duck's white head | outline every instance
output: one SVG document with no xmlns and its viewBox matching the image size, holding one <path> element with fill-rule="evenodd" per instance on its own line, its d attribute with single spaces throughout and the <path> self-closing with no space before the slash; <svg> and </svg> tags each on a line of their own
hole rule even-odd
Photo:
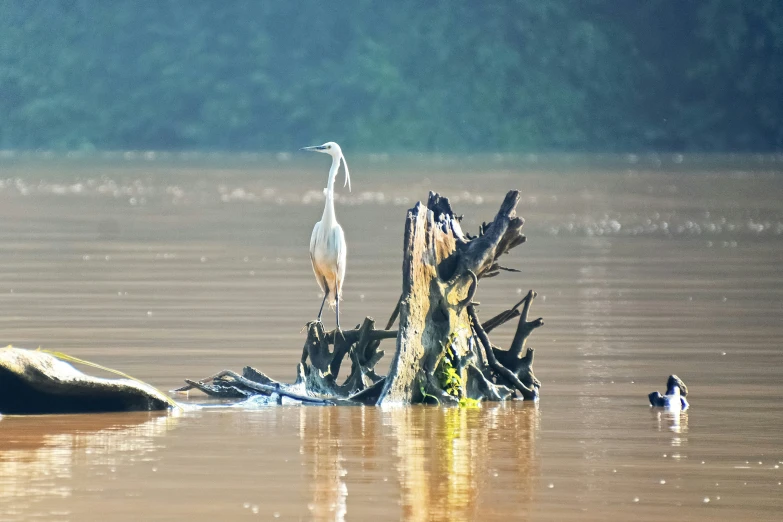
<svg viewBox="0 0 783 522">
<path fill-rule="evenodd" d="M 336 142 L 327 142 L 321 145 L 304 147 L 299 150 L 301 150 L 324 153 L 330 155 L 339 168 L 339 162 L 342 161 L 345 171 L 346 180 L 344 186 L 347 185 L 350 192 L 351 186 L 350 177 L 347 163 L 340 147 Z"/>
</svg>

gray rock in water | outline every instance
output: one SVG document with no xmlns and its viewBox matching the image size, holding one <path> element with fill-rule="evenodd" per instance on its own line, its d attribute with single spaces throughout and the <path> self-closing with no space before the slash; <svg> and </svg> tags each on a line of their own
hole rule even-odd
<svg viewBox="0 0 783 522">
<path fill-rule="evenodd" d="M 71 365 L 43 352 L 12 347 L 0 348 L 0 414 L 46 414 L 165 410 L 173 407 L 175 403 L 168 397 L 150 385 L 129 379 L 110 379 L 94 377 L 80 372 Z"/>
</svg>

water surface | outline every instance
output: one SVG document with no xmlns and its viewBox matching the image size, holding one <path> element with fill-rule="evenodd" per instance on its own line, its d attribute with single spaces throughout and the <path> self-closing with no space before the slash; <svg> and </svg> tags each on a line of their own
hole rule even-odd
<svg viewBox="0 0 783 522">
<path fill-rule="evenodd" d="M 484 318 L 506 308 L 531 287 L 540 292 L 532 312 L 547 323 L 530 338 L 536 350 L 536 373 L 543 383 L 541 403 L 512 403 L 467 410 L 418 407 L 404 409 L 285 407 L 255 411 L 215 408 L 173 416 L 156 414 L 8 417 L 0 419 L 0 520 L 273 520 L 629 520 L 778 520 L 783 504 L 782 388 L 783 340 L 783 176 L 776 161 L 695 162 L 681 157 L 649 164 L 625 157 L 608 163 L 569 161 L 543 166 L 530 160 L 451 158 L 408 159 L 402 167 L 382 156 L 353 159 L 354 193 L 338 192 L 337 212 L 350 246 L 343 310 L 345 324 L 358 324 L 366 314 L 385 322 L 399 293 L 404 212 L 432 188 L 450 197 L 468 232 L 493 217 L 506 189 L 521 188 L 528 243 L 514 250 L 505 263 L 522 271 L 482 282 L 477 298 Z M 327 165 L 318 158 L 131 155 L 96 159 L 3 157 L 0 166 L 0 343 L 59 350 L 124 371 L 167 390 L 222 369 L 251 364 L 280 379 L 293 379 L 303 340 L 302 326 L 316 314 L 321 300 L 306 255 L 310 231 L 321 214 Z M 692 409 L 677 417 L 648 408 L 646 394 L 661 387 L 672 372 L 688 383 Z M 493 332 L 494 343 L 507 347 L 514 332 L 512 324 Z M 194 392 L 187 401 L 207 402 Z"/>
</svg>

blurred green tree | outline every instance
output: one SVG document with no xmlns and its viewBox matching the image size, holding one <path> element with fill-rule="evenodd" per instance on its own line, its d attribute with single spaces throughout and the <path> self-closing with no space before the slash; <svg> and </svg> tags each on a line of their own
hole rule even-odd
<svg viewBox="0 0 783 522">
<path fill-rule="evenodd" d="M 106 2 L 95 0 L 0 1 L 0 148 L 47 148 L 281 150 L 331 138 L 364 150 L 465 151 L 780 150 L 783 144 L 783 8 L 781 0 L 704 0 L 699 2 L 594 0 L 485 0 L 400 0 L 390 3 L 356 0 L 327 4 L 313 0 L 286 2 L 175 0 L 152 2 Z"/>
</svg>

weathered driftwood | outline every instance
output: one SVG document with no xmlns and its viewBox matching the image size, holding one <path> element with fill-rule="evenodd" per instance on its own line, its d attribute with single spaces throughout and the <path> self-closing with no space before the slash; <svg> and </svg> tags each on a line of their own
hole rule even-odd
<svg viewBox="0 0 783 522">
<path fill-rule="evenodd" d="M 172 407 L 171 399 L 147 384 L 129 379 L 107 379 L 90 376 L 79 371 L 69 364 L 43 352 L 12 347 L 0 348 L 0 414 L 45 414 L 165 410 Z"/>
<path fill-rule="evenodd" d="M 307 335 L 294 384 L 279 383 L 248 366 L 241 376 L 227 371 L 199 381 L 190 381 L 178 392 L 196 388 L 215 397 L 245 397 L 260 394 L 284 397 L 306 403 L 352 403 L 377 404 L 429 402 L 458 403 L 467 400 L 504 400 L 518 396 L 527 399 L 537 399 L 540 383 L 532 372 L 533 350 L 525 345 L 530 332 L 543 325 L 542 319 L 528 320 L 531 303 L 536 295 L 532 290 L 513 307 L 481 324 L 474 299 L 481 278 L 497 276 L 501 271 L 515 271 L 498 263 L 501 256 L 526 240 L 521 231 L 524 222 L 515 211 L 520 198 L 519 191 L 511 191 L 506 196 L 494 220 L 481 226 L 477 237 L 464 234 L 447 198 L 431 192 L 426 205 L 420 202 L 408 212 L 403 245 L 402 294 L 385 329 L 376 331 L 374 319 L 368 317 L 355 329 L 340 333 L 325 332 L 320 322 L 307 324 Z M 516 333 L 508 351 L 492 345 L 488 333 L 519 316 Z M 387 377 L 379 376 L 374 368 L 385 353 L 379 348 L 382 340 L 396 337 L 396 348 Z M 346 378 L 338 379 L 346 355 L 351 360 L 351 369 Z M 399 331 L 390 330 L 399 316 Z"/>
</svg>

